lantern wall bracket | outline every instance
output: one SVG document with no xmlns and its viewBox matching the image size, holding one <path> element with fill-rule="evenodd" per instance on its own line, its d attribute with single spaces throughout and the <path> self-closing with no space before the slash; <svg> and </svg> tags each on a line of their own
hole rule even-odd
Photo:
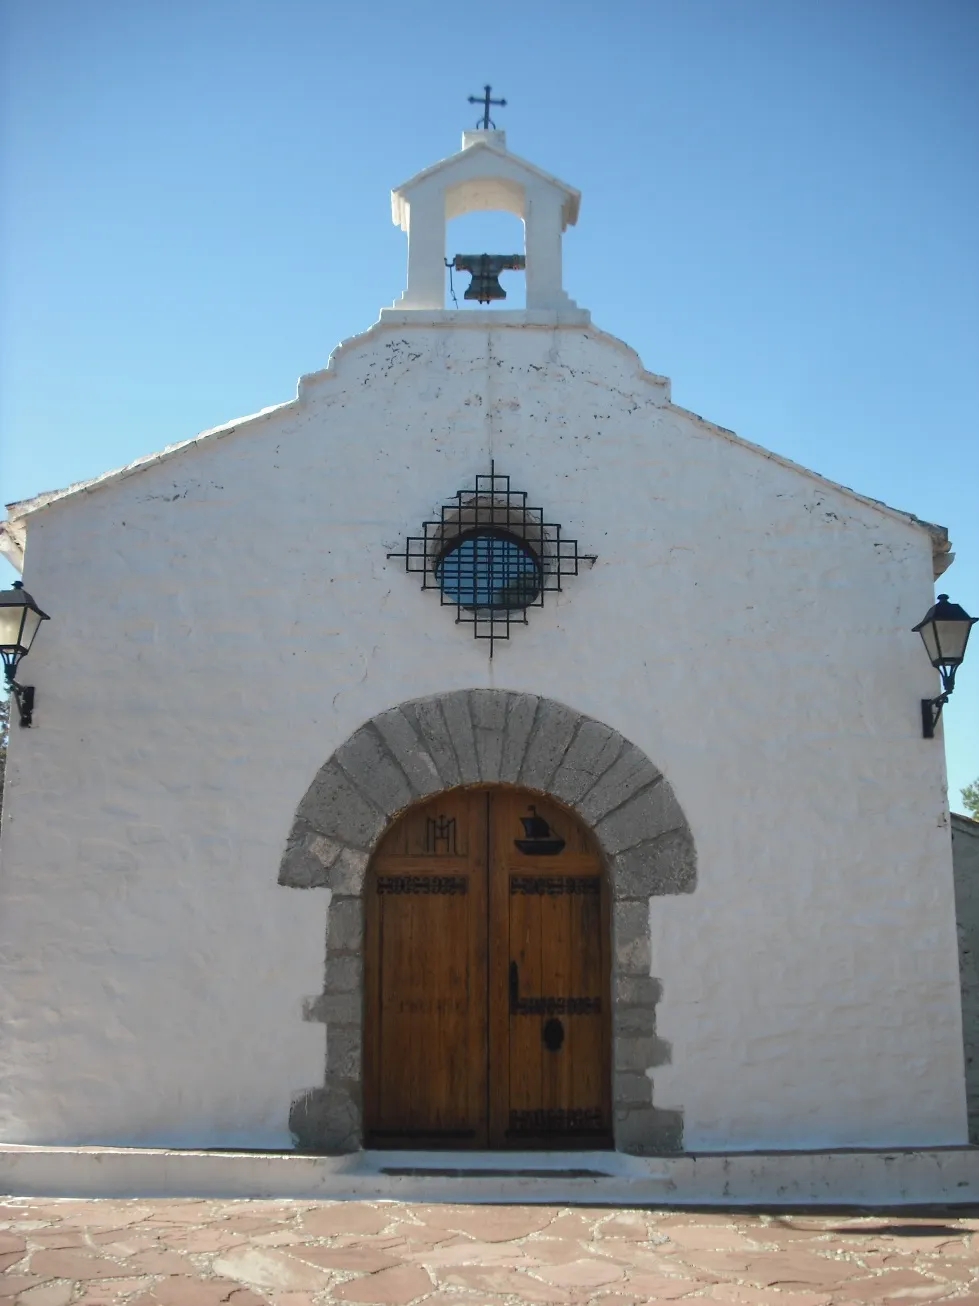
<svg viewBox="0 0 979 1306">
<path fill-rule="evenodd" d="M 921 699 L 923 739 L 932 739 L 935 735 L 935 728 L 941 715 L 942 709 L 949 697 L 949 691 L 933 699 Z"/>
<path fill-rule="evenodd" d="M 935 728 L 941 716 L 942 710 L 954 690 L 956 666 L 947 668 L 939 666 L 943 690 L 942 694 L 932 699 L 922 699 L 921 704 L 923 737 L 928 740 L 935 737 Z"/>
<path fill-rule="evenodd" d="M 18 709 L 20 727 L 31 728 L 35 694 L 35 688 L 31 686 L 23 686 L 8 676 L 6 683 L 9 690 L 13 696 Z"/>
</svg>

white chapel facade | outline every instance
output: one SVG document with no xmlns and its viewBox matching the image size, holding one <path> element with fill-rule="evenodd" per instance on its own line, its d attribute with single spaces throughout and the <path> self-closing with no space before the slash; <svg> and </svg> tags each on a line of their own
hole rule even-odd
<svg viewBox="0 0 979 1306">
<path fill-rule="evenodd" d="M 950 558 L 946 532 L 794 465 L 681 408 L 626 344 L 596 328 L 563 284 L 562 239 L 579 218 L 579 192 L 508 150 L 503 132 L 467 131 L 460 150 L 392 191 L 392 218 L 408 237 L 407 287 L 368 330 L 345 341 L 291 399 L 82 485 L 11 506 L 0 540 L 49 618 L 29 658 L 36 700 L 32 729 L 12 732 L 0 857 L 0 1139 L 9 1142 L 352 1151 L 370 1148 L 616 1149 L 628 1154 L 953 1145 L 967 1140 L 953 879 L 941 740 L 922 740 L 920 706 L 935 680 L 913 628 Z M 524 223 L 524 252 L 509 264 L 478 254 L 456 260 L 492 304 L 500 265 L 525 269 L 526 308 L 445 306 L 446 220 L 482 208 L 515 213 Z"/>
</svg>

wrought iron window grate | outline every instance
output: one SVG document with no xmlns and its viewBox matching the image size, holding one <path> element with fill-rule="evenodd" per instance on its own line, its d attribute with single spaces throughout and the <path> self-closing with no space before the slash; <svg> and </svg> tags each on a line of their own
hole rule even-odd
<svg viewBox="0 0 979 1306">
<path fill-rule="evenodd" d="M 559 523 L 545 521 L 543 508 L 529 505 L 527 492 L 512 489 L 510 476 L 497 473 L 491 460 L 490 473 L 477 475 L 474 488 L 460 490 L 442 506 L 439 519 L 423 522 L 421 534 L 408 537 L 403 551 L 388 553 L 387 557 L 403 559 L 407 572 L 421 575 L 421 589 L 438 589 L 441 605 L 454 608 L 456 624 L 471 624 L 475 638 L 489 641 L 491 658 L 495 641 L 508 638 L 513 625 L 526 625 L 528 609 L 543 606 L 545 594 L 562 591 L 564 578 L 578 575 L 583 563 L 593 564 L 597 555 L 579 553 L 577 541 L 565 536 Z"/>
</svg>

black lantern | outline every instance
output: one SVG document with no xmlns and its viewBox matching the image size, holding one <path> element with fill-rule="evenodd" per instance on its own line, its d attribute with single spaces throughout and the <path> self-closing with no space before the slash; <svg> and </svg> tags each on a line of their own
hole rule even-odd
<svg viewBox="0 0 979 1306">
<path fill-rule="evenodd" d="M 935 726 L 941 714 L 941 710 L 953 691 L 957 668 L 962 663 L 972 626 L 979 618 L 971 618 L 961 606 L 949 602 L 948 594 L 941 594 L 920 623 L 913 628 L 921 637 L 932 665 L 940 671 L 943 693 L 935 699 L 925 699 L 921 701 L 923 733 L 925 738 L 933 738 Z"/>
<path fill-rule="evenodd" d="M 27 727 L 31 725 L 35 688 L 17 684 L 15 677 L 20 661 L 29 651 L 42 621 L 49 618 L 36 604 L 21 582 L 15 581 L 11 590 L 0 592 L 0 651 L 7 685 L 13 694 L 19 710 L 21 726 Z"/>
</svg>

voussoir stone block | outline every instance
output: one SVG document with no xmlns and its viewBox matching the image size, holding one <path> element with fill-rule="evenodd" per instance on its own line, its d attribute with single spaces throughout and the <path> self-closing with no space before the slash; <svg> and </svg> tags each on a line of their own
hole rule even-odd
<svg viewBox="0 0 979 1306">
<path fill-rule="evenodd" d="M 338 859 L 351 852 L 347 846 L 323 835 L 317 835 L 304 821 L 296 820 L 279 868 L 279 884 L 288 884 L 292 888 L 303 889 L 333 887 L 332 869 Z"/>
<path fill-rule="evenodd" d="M 548 700 L 541 700 L 519 774 L 519 782 L 532 788 L 547 790 L 553 777 L 566 753 L 581 719 L 579 714 L 561 704 Z"/>
<path fill-rule="evenodd" d="M 443 787 L 451 787 L 461 783 L 459 765 L 438 697 L 419 700 L 403 705 L 402 710 L 424 744 L 438 771 Z"/>
<path fill-rule="evenodd" d="M 477 783 L 480 779 L 478 762 L 469 705 L 469 692 L 461 691 L 445 695 L 441 700 L 443 714 L 458 762 L 461 782 L 465 784 Z"/>
<path fill-rule="evenodd" d="M 306 888 L 325 887 L 328 883 L 328 869 L 318 857 L 306 846 L 300 844 L 286 850 L 281 862 L 278 879 L 279 884 L 297 888 Z"/>
<path fill-rule="evenodd" d="M 623 898 L 635 898 L 692 892 L 696 884 L 696 862 L 694 846 L 688 830 L 673 830 L 655 839 L 638 844 L 615 856 L 611 863 L 617 895 Z"/>
<path fill-rule="evenodd" d="M 595 784 L 575 806 L 579 814 L 587 823 L 594 824 L 624 803 L 635 794 L 660 778 L 661 773 L 641 751 L 633 745 L 627 744 L 613 763 L 598 779 Z"/>
<path fill-rule="evenodd" d="M 386 815 L 364 797 L 335 760 L 331 760 L 320 771 L 301 802 L 297 815 L 315 831 L 353 847 L 369 850 L 386 823 Z"/>
<path fill-rule="evenodd" d="M 498 782 L 501 777 L 507 710 L 509 696 L 505 691 L 489 690 L 473 690 L 470 695 L 470 707 L 480 779 L 485 782 Z"/>
<path fill-rule="evenodd" d="M 330 868 L 347 846 L 343 844 L 320 834 L 310 831 L 305 836 L 305 846 L 320 860 L 324 867 Z"/>
<path fill-rule="evenodd" d="M 365 726 L 356 732 L 334 755 L 346 774 L 362 792 L 370 795 L 370 800 L 389 816 L 411 804 L 415 796 L 403 771 L 383 744 L 380 734 L 370 726 Z"/>
<path fill-rule="evenodd" d="M 518 779 L 540 700 L 536 695 L 522 694 L 515 694 L 511 698 L 508 708 L 500 776 L 501 781 L 515 784 Z"/>
<path fill-rule="evenodd" d="M 404 773 L 416 795 L 422 797 L 439 792 L 444 786 L 442 779 L 430 753 L 400 709 L 393 709 L 374 718 L 373 723 L 389 751 Z"/>
<path fill-rule="evenodd" d="M 576 733 L 551 782 L 550 792 L 571 805 L 583 797 L 614 762 L 623 748 L 624 741 L 619 733 L 596 721 L 582 718 Z"/>
<path fill-rule="evenodd" d="M 649 788 L 642 790 L 598 823 L 596 833 L 602 846 L 608 855 L 614 855 L 648 840 L 651 834 L 663 833 L 681 827 L 684 821 L 683 815 L 670 787 L 665 781 L 661 780 Z"/>
</svg>

